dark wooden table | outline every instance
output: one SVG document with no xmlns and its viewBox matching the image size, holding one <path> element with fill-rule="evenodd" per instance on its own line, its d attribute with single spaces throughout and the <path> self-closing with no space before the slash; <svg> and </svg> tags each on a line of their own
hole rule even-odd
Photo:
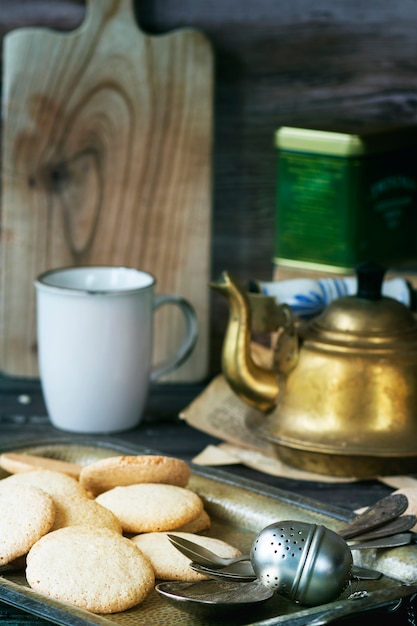
<svg viewBox="0 0 417 626">
<path fill-rule="evenodd" d="M 116 441 L 145 447 L 164 453 L 177 456 L 189 461 L 209 443 L 218 443 L 218 440 L 192 428 L 178 418 L 178 413 L 195 397 L 201 392 L 203 385 L 166 385 L 152 389 L 145 417 L 140 426 L 135 430 L 113 436 L 100 436 L 100 441 Z M 50 425 L 43 402 L 38 381 L 20 381 L 0 377 L 0 449 L 2 450 L 53 439 L 64 435 Z M 308 482 L 268 476 L 255 471 L 241 465 L 223 467 L 227 472 L 265 484 L 271 485 L 305 497 L 311 498 L 321 503 L 344 508 L 350 512 L 362 506 L 369 505 L 391 492 L 387 486 L 372 480 L 352 483 L 334 484 L 323 482 Z M 22 624 L 41 626 L 51 623 L 19 610 L 4 603 L 0 603 L 0 624 L 16 625 Z M 415 624 L 412 607 L 405 605 L 389 616 L 392 624 Z M 74 442 L 82 440 L 84 436 L 70 435 Z M 356 626 L 362 623 L 358 616 L 353 622 Z"/>
</svg>

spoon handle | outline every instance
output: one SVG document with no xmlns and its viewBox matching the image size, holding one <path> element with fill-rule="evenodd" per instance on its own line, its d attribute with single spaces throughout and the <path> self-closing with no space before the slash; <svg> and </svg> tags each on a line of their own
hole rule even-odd
<svg viewBox="0 0 417 626">
<path fill-rule="evenodd" d="M 211 568 L 207 566 L 203 566 L 193 562 L 189 565 L 192 570 L 218 580 L 232 581 L 237 582 L 248 582 L 256 579 L 255 573 L 250 563 L 248 562 L 246 568 L 237 568 L 236 564 L 223 568 Z M 380 579 L 382 575 L 379 571 L 370 568 L 353 565 L 352 570 L 352 577 L 362 580 L 376 580 Z"/>
<path fill-rule="evenodd" d="M 256 578 L 255 572 L 248 562 L 247 571 L 235 571 L 233 566 L 222 568 L 216 568 L 205 566 L 193 562 L 189 565 L 191 569 L 196 572 L 217 580 L 240 582 L 247 582 L 254 581 Z"/>
<path fill-rule="evenodd" d="M 386 537 L 400 533 L 403 533 L 413 528 L 413 526 L 417 523 L 417 519 L 415 515 L 401 515 L 401 516 L 367 532 L 362 533 L 354 536 L 350 540 L 358 541 L 362 541 Z"/>
<path fill-rule="evenodd" d="M 357 543 L 357 544 L 349 542 L 349 548 L 352 550 L 373 549 L 382 548 L 387 548 L 398 547 L 410 544 L 412 539 L 411 533 L 401 533 L 391 536 L 382 538 L 374 539 L 367 541 Z"/>
</svg>

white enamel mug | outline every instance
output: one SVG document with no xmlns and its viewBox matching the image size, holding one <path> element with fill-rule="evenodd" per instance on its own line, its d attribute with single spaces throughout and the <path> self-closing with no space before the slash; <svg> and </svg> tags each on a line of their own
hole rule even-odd
<svg viewBox="0 0 417 626">
<path fill-rule="evenodd" d="M 186 299 L 170 294 L 154 294 L 155 280 L 151 274 L 133 268 L 92 266 L 54 269 L 41 274 L 35 281 L 37 309 L 37 333 L 39 368 L 42 391 L 50 420 L 55 427 L 68 431 L 82 433 L 108 433 L 124 431 L 136 427 L 142 418 L 150 383 L 178 367 L 189 357 L 196 343 L 198 331 L 197 320 L 194 309 Z M 180 307 L 186 322 L 185 334 L 176 353 L 166 362 L 152 367 L 154 311 L 166 303 Z"/>
</svg>

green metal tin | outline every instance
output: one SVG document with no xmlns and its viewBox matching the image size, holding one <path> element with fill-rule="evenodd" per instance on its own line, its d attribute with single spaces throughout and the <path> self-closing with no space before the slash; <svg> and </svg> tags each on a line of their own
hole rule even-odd
<svg viewBox="0 0 417 626">
<path fill-rule="evenodd" d="M 392 266 L 417 259 L 417 127 L 403 128 L 365 134 L 360 134 L 286 127 L 282 127 L 276 131 L 276 145 L 278 152 L 277 219 L 275 249 L 275 260 L 278 265 L 327 269 L 337 272 L 351 271 L 362 261 L 371 260 Z"/>
</svg>

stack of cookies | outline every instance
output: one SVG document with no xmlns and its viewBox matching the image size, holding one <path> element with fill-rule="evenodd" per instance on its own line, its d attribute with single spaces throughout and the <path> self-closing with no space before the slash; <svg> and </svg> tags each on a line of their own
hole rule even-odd
<svg viewBox="0 0 417 626">
<path fill-rule="evenodd" d="M 171 545 L 166 535 L 172 531 L 212 550 L 225 557 L 240 556 L 240 551 L 224 541 L 199 534 L 210 527 L 210 518 L 199 495 L 187 487 L 191 473 L 189 465 L 181 459 L 158 455 L 124 456 L 109 457 L 82 467 L 66 462 L 27 455 L 6 453 L 0 456 L 0 464 L 10 475 L 0 481 L 0 566 L 15 565 L 24 567 L 28 584 L 36 591 L 95 613 L 112 613 L 126 610 L 141 603 L 154 587 L 156 579 L 194 581 L 206 578 L 189 567 L 190 561 Z"/>
</svg>

